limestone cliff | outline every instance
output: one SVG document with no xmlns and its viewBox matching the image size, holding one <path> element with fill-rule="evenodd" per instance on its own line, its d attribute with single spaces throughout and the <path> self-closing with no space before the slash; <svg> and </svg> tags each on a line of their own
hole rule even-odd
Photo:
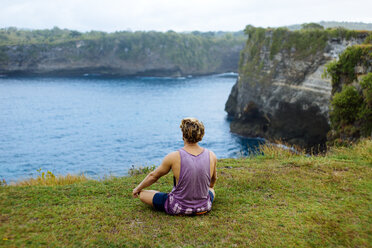
<svg viewBox="0 0 372 248">
<path fill-rule="evenodd" d="M 233 87 L 225 108 L 232 120 L 230 125 L 231 131 L 246 136 L 258 136 L 272 140 L 279 139 L 286 142 L 308 148 L 323 146 L 326 141 L 326 135 L 330 128 L 328 113 L 332 86 L 330 81 L 321 77 L 324 70 L 324 65 L 329 61 L 336 58 L 345 48 L 351 45 L 361 43 L 368 33 L 342 30 L 305 30 L 292 32 L 286 29 L 265 29 L 248 26 L 245 31 L 248 36 L 247 44 L 241 54 L 239 69 L 239 78 Z"/>
<path fill-rule="evenodd" d="M 142 32 L 100 33 L 98 38 L 90 34 L 80 34 L 76 37 L 70 35 L 76 35 L 72 31 L 56 30 L 62 34 L 49 34 L 45 37 L 39 38 L 38 31 L 22 31 L 16 30 L 9 34 L 7 30 L 0 30 L 0 75 L 36 75 L 71 76 L 89 74 L 95 74 L 113 76 L 174 76 L 201 75 L 228 72 L 237 72 L 240 52 L 244 46 L 245 39 L 242 34 L 237 35 L 228 33 L 223 35 L 205 33 L 189 34 L 170 32 L 165 33 L 157 32 Z M 24 39 L 12 40 L 12 38 L 24 35 Z M 65 31 L 67 38 L 62 37 Z"/>
</svg>

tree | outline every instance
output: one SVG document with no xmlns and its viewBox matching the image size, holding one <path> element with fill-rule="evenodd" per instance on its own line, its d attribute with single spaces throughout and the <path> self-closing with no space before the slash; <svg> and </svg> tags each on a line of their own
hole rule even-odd
<svg viewBox="0 0 372 248">
<path fill-rule="evenodd" d="M 316 23 L 305 23 L 301 25 L 302 29 L 323 29 L 325 28 L 321 25 Z"/>
</svg>

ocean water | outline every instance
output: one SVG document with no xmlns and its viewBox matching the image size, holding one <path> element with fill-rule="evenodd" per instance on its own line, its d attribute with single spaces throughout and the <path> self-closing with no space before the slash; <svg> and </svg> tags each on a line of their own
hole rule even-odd
<svg viewBox="0 0 372 248">
<path fill-rule="evenodd" d="M 22 179 L 37 175 L 37 169 L 49 170 L 56 174 L 78 174 L 83 173 L 95 179 L 110 175 L 119 176 L 126 175 L 132 166 L 140 166 L 159 165 L 166 154 L 183 146 L 182 136 L 179 126 L 182 118 L 192 116 L 201 120 L 205 126 L 205 136 L 200 145 L 212 150 L 221 158 L 245 156 L 258 145 L 260 139 L 247 139 L 230 133 L 228 120 L 224 107 L 236 77 L 222 75 L 188 78 L 118 78 L 114 79 L 94 77 L 68 78 L 0 78 L 0 179 L 4 179 L 8 182 Z"/>
</svg>

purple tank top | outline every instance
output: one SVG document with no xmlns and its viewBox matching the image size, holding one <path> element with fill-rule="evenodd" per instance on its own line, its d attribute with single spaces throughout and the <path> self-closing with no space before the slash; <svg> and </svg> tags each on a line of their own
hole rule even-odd
<svg viewBox="0 0 372 248">
<path fill-rule="evenodd" d="M 203 152 L 196 156 L 186 152 L 183 148 L 179 150 L 181 160 L 180 167 L 180 173 L 178 183 L 169 194 L 164 206 L 166 214 L 191 214 L 211 210 L 212 205 L 209 193 L 210 179 L 210 154 L 208 150 L 204 148 Z"/>
</svg>

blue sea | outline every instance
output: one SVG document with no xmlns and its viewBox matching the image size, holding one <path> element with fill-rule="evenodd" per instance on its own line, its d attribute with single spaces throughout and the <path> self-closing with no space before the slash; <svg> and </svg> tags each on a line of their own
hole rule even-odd
<svg viewBox="0 0 372 248">
<path fill-rule="evenodd" d="M 256 147 L 261 140 L 244 138 L 230 133 L 229 122 L 224 107 L 236 77 L 228 74 L 200 77 L 172 78 L 135 77 L 131 78 L 104 78 L 93 76 L 74 78 L 0 78 L 0 180 L 4 179 L 8 182 L 24 179 L 38 174 L 37 169 L 48 170 L 58 175 L 83 173 L 93 178 L 102 178 L 109 175 L 118 176 L 127 175 L 129 167 L 159 165 L 166 154 L 183 146 L 182 136 L 179 125 L 182 118 L 192 116 L 201 120 L 205 126 L 205 135 L 200 145 L 214 151 L 218 158 L 237 157 L 249 155 L 249 150 Z"/>
</svg>

